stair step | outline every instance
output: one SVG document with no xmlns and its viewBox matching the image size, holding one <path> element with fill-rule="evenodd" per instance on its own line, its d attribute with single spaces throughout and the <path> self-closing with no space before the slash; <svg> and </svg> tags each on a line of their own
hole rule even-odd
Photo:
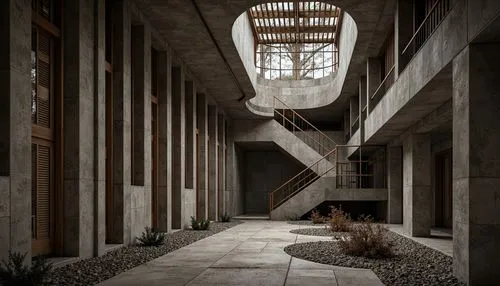
<svg viewBox="0 0 500 286">
<path fill-rule="evenodd" d="M 238 220 L 269 220 L 269 215 L 267 214 L 264 214 L 260 215 L 240 215 L 232 217 L 233 219 Z"/>
</svg>

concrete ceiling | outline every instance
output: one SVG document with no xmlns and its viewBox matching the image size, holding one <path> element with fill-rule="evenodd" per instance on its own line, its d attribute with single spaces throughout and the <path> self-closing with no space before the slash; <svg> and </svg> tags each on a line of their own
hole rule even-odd
<svg viewBox="0 0 500 286">
<path fill-rule="evenodd" d="M 255 96 L 255 92 L 238 53 L 234 45 L 232 37 L 232 26 L 237 17 L 252 6 L 271 1 L 259 0 L 167 0 L 133 0 L 158 32 L 170 45 L 174 50 L 177 56 L 181 57 L 192 73 L 200 82 L 207 91 L 232 118 L 253 118 L 258 117 L 245 108 L 245 101 Z M 395 0 L 342 0 L 332 1 L 328 0 L 323 2 L 338 6 L 351 15 L 357 24 L 358 32 L 358 38 L 340 99 L 331 105 L 311 112 L 305 111 L 305 115 L 315 121 L 327 122 L 341 118 L 349 97 L 357 93 L 359 76 L 366 72 L 365 59 L 371 55 L 376 55 L 392 22 Z M 237 100 L 244 96 L 243 100 Z"/>
</svg>

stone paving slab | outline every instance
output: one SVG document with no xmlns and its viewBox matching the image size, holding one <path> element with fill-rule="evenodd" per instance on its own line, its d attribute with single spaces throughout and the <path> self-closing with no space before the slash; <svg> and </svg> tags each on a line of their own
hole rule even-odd
<svg viewBox="0 0 500 286">
<path fill-rule="evenodd" d="M 347 286 L 353 285 L 370 286 L 383 285 L 375 274 L 370 270 L 338 267 L 316 263 L 295 258 L 285 253 L 283 249 L 288 245 L 299 242 L 316 241 L 318 237 L 292 234 L 288 231 L 298 228 L 285 222 L 269 221 L 246 221 L 246 222 L 225 231 L 199 241 L 116 276 L 99 284 L 104 286 L 133 285 L 249 285 L 324 285 Z"/>
</svg>

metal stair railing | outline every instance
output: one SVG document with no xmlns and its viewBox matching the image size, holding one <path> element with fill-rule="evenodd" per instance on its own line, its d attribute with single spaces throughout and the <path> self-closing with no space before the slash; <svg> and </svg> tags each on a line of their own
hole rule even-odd
<svg viewBox="0 0 500 286">
<path fill-rule="evenodd" d="M 272 211 L 292 197 L 304 189 L 322 176 L 330 172 L 335 172 L 336 164 L 331 164 L 331 159 L 335 160 L 337 150 L 334 148 L 320 159 L 296 175 L 269 194 L 269 210 Z"/>
<path fill-rule="evenodd" d="M 312 148 L 322 156 L 324 156 L 336 147 L 337 143 L 327 135 L 316 127 L 281 100 L 274 96 L 273 104 L 274 114 L 274 119 L 292 133 Z"/>
</svg>

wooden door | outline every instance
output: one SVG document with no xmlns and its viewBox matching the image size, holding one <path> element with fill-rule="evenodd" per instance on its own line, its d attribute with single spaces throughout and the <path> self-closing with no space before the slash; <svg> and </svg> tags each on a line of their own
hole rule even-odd
<svg viewBox="0 0 500 286">
<path fill-rule="evenodd" d="M 53 253 L 55 244 L 55 213 L 56 209 L 55 200 L 56 179 L 55 174 L 55 166 L 56 154 L 60 154 L 61 146 L 57 145 L 56 139 L 62 134 L 56 131 L 56 127 L 61 126 L 55 121 L 60 119 L 61 110 L 56 113 L 56 101 L 60 107 L 60 90 L 55 88 L 62 82 L 60 76 L 60 69 L 57 65 L 60 61 L 60 43 L 59 39 L 60 33 L 59 29 L 55 24 L 55 1 L 32 1 L 33 13 L 31 47 L 31 106 L 32 128 L 32 165 L 31 169 L 32 173 L 32 252 L 32 256 L 45 255 Z"/>
<path fill-rule="evenodd" d="M 157 221 L 158 213 L 158 209 L 157 205 L 158 199 L 158 178 L 157 174 L 158 170 L 158 129 L 157 131 L 158 126 L 157 122 L 158 110 L 156 99 L 156 97 L 151 97 L 153 98 L 152 107 L 152 121 L 151 125 L 152 131 L 152 139 L 151 143 L 152 149 L 151 155 L 152 154 L 152 198 L 152 224 L 153 228 L 158 228 L 158 219 Z"/>
<path fill-rule="evenodd" d="M 452 208 L 452 154 L 451 149 L 449 149 L 436 155 L 435 176 L 435 208 L 436 226 L 451 228 L 453 223 Z"/>
</svg>

